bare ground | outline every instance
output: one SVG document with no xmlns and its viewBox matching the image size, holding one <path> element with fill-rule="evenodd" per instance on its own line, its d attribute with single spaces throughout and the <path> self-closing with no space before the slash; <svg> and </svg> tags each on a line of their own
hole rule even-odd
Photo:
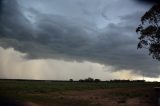
<svg viewBox="0 0 160 106">
<path fill-rule="evenodd" d="M 153 102 L 151 96 L 146 93 L 142 93 L 145 92 L 143 88 L 135 89 L 122 88 L 118 88 L 116 89 L 103 89 L 95 90 L 79 91 L 75 91 L 59 92 L 55 92 L 48 94 L 29 94 L 32 95 L 43 95 L 53 99 L 51 100 L 53 101 L 42 102 L 44 101 L 34 102 L 30 102 L 25 103 L 25 106 L 153 106 Z"/>
</svg>

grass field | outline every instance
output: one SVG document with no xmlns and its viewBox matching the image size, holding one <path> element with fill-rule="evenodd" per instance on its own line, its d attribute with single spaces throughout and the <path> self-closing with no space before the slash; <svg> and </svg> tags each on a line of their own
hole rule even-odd
<svg viewBox="0 0 160 106">
<path fill-rule="evenodd" d="M 99 83 L 91 82 L 62 82 L 40 81 L 10 80 L 0 80 L 0 96 L 3 97 L 13 99 L 18 102 L 27 104 L 25 105 L 28 106 L 117 106 L 115 105 L 122 106 L 139 106 L 141 105 L 146 106 L 150 106 L 153 104 L 154 96 L 154 87 L 160 86 L 160 82 L 124 82 L 120 83 L 116 82 L 117 83 L 111 82 L 97 82 Z"/>
</svg>

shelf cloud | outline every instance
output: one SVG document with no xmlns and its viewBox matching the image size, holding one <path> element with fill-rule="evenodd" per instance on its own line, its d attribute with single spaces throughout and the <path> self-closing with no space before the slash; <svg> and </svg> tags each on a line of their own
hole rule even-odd
<svg viewBox="0 0 160 106">
<path fill-rule="evenodd" d="M 37 1 L 35 0 L 0 0 L 0 46 L 6 49 L 9 48 L 13 48 L 17 51 L 26 54 L 25 59 L 30 60 L 49 59 L 64 60 L 62 61 L 75 62 L 73 61 L 82 62 L 87 61 L 113 67 L 110 71 L 116 72 L 122 70 L 130 70 L 134 73 L 143 74 L 150 77 L 158 77 L 160 73 L 159 70 L 160 70 L 159 63 L 148 56 L 148 52 L 144 50 L 137 50 L 138 35 L 134 32 L 136 28 L 140 22 L 140 17 L 152 6 L 148 5 L 142 5 L 130 0 L 124 0 L 124 4 L 119 0 L 108 0 L 110 1 L 102 0 L 70 0 L 66 2 L 65 0 L 58 1 L 58 0 L 51 1 L 49 0 L 44 1 L 42 0 Z M 133 10 L 130 9 L 132 6 Z"/>
</svg>

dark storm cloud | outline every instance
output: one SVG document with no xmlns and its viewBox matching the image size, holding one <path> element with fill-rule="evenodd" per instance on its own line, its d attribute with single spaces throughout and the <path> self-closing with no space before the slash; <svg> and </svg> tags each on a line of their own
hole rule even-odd
<svg viewBox="0 0 160 106">
<path fill-rule="evenodd" d="M 1 6 L 2 10 L 0 14 L 0 37 L 3 38 L 11 38 L 15 39 L 13 38 L 20 40 L 24 38 L 28 40 L 33 38 L 32 37 L 32 36 L 25 35 L 30 31 L 30 28 L 27 26 L 30 25 L 27 20 L 23 15 L 21 12 L 19 7 L 16 1 L 15 0 L 9 1 L 11 0 L 3 0 Z"/>
<path fill-rule="evenodd" d="M 2 0 L 0 0 L 0 14 L 2 11 Z"/>
<path fill-rule="evenodd" d="M 36 28 L 32 27 L 33 26 L 24 16 L 20 11 L 19 8 L 20 8 L 15 0 L 10 1 L 8 0 L 4 0 L 2 5 L 3 11 L 1 14 L 0 19 L 0 29 L 1 45 L 5 47 L 12 46 L 16 49 L 25 52 L 29 53 L 29 56 L 33 58 L 43 58 L 43 57 L 47 58 L 51 57 L 53 53 L 58 55 L 60 53 L 65 55 L 66 53 L 71 54 L 79 48 L 83 48 L 84 46 L 89 44 L 88 43 L 87 33 L 85 30 L 85 26 L 78 27 L 78 26 L 71 23 L 66 21 L 65 17 L 53 15 L 47 15 L 43 14 L 35 13 L 37 15 L 37 19 Z"/>
<path fill-rule="evenodd" d="M 160 1 L 158 0 L 135 0 L 140 3 L 144 3 L 151 4 L 160 3 Z"/>
<path fill-rule="evenodd" d="M 116 24 L 112 23 L 108 24 L 105 28 L 97 31 L 96 28 L 93 28 L 93 25 L 86 21 L 78 21 L 73 18 L 69 18 L 61 15 L 52 15 L 41 13 L 33 9 L 30 9 L 30 13 L 35 15 L 33 16 L 29 16 L 29 18 L 35 17 L 36 22 L 30 22 L 29 19 L 21 12 L 21 8 L 15 0 L 3 0 L 1 6 L 3 11 L 0 14 L 0 45 L 4 47 L 12 47 L 19 51 L 27 53 L 29 58 L 59 58 L 67 60 L 74 60 L 81 61 L 86 60 L 100 63 L 113 66 L 116 70 L 120 70 L 127 69 L 142 73 L 146 74 L 148 76 L 155 76 L 159 75 L 159 64 L 151 59 L 146 53 L 136 50 L 137 39 L 138 37 L 135 32 L 136 26 L 139 24 L 135 22 L 141 16 L 142 12 L 135 12 L 135 14 L 127 15 L 120 18 L 121 22 Z M 85 14 L 89 14 L 86 11 Z"/>
</svg>

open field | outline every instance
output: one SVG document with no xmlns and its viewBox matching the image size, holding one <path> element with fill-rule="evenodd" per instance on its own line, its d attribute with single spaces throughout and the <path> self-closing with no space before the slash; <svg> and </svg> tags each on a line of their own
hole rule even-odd
<svg viewBox="0 0 160 106">
<path fill-rule="evenodd" d="M 160 86 L 160 83 L 156 82 L 120 82 L 122 83 L 115 82 L 97 82 L 99 83 L 91 82 L 62 82 L 40 81 L 32 81 L 18 80 L 20 81 L 14 80 L 0 80 L 0 96 L 8 99 L 8 101 L 13 100 L 26 106 L 152 106 L 154 102 L 154 91 L 153 87 Z"/>
</svg>

